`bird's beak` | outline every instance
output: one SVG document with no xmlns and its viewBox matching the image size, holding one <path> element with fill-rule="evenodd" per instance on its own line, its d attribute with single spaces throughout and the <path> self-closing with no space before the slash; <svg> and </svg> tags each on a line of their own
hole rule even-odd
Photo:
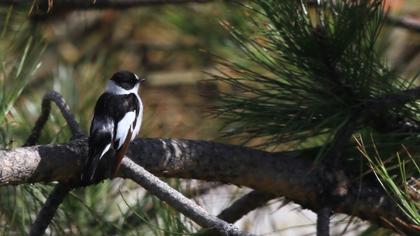
<svg viewBox="0 0 420 236">
<path fill-rule="evenodd" d="M 142 83 L 146 81 L 146 78 L 143 76 L 139 78 L 139 83 Z"/>
</svg>

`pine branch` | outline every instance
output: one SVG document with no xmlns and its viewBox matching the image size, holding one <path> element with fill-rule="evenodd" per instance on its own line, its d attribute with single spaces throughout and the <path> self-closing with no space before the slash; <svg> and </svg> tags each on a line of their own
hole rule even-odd
<svg viewBox="0 0 420 236">
<path fill-rule="evenodd" d="M 257 208 L 261 207 L 271 200 L 277 197 L 275 194 L 257 191 L 254 190 L 237 200 L 233 203 L 227 208 L 222 211 L 218 216 L 221 219 L 225 220 L 230 223 L 234 223 L 250 212 Z"/>
<path fill-rule="evenodd" d="M 160 180 L 149 173 L 141 167 L 127 160 L 123 163 L 125 163 L 126 172 L 131 175 L 132 179 L 134 180 L 163 200 L 167 202 L 182 213 L 191 218 L 200 225 L 204 227 L 214 228 L 224 235 L 249 235 L 239 231 L 236 227 L 208 214 L 207 212 Z M 43 98 L 41 114 L 36 123 L 30 136 L 24 146 L 34 145 L 38 139 L 43 128 L 48 119 L 51 108 L 51 102 L 54 102 L 59 108 L 66 120 L 72 132 L 73 138 L 78 137 L 85 137 L 81 130 L 79 125 L 71 113 L 69 108 L 60 94 L 54 91 L 50 91 Z M 68 194 L 74 187 L 72 184 L 65 182 L 60 182 L 54 189 L 43 206 L 31 228 L 29 236 L 39 236 L 44 234 L 46 229 L 53 218 L 59 206 Z"/>
<path fill-rule="evenodd" d="M 35 145 L 48 119 L 51 109 L 51 103 L 54 102 L 57 106 L 65 119 L 74 139 L 82 137 L 84 135 L 77 121 L 76 121 L 64 99 L 60 94 L 55 91 L 50 91 L 43 96 L 42 103 L 41 113 L 39 117 L 34 126 L 30 135 L 23 146 L 30 146 Z"/>
<path fill-rule="evenodd" d="M 50 194 L 45 203 L 38 214 L 35 221 L 32 225 L 29 235 L 32 236 L 40 236 L 44 235 L 46 229 L 51 222 L 59 206 L 63 201 L 68 194 L 73 188 L 70 184 L 59 183 Z"/>
<path fill-rule="evenodd" d="M 324 208 L 320 208 L 317 212 L 317 226 L 316 235 L 319 236 L 330 236 L 329 227 L 331 212 L 331 208 L 327 207 L 322 207 Z"/>
<path fill-rule="evenodd" d="M 269 201 L 277 197 L 275 194 L 262 192 L 254 190 L 238 199 L 227 208 L 222 211 L 217 217 L 230 223 L 234 223 L 250 212 L 256 209 L 265 205 Z M 213 236 L 220 235 L 214 230 L 207 230 L 196 233 L 200 236 Z"/>
<path fill-rule="evenodd" d="M 372 100 L 373 101 L 368 102 L 366 106 L 366 110 L 380 111 L 380 110 L 389 109 L 397 107 L 400 107 L 408 103 L 413 102 L 419 99 L 420 99 L 420 86 L 418 87 L 417 87 L 405 90 L 398 93 L 390 94 L 388 94 L 380 98 Z"/>
<path fill-rule="evenodd" d="M 76 121 L 64 99 L 60 94 L 54 91 L 50 91 L 43 96 L 41 113 L 32 130 L 30 135 L 23 146 L 31 146 L 35 145 L 39 138 L 42 130 L 47 122 L 51 109 L 51 103 L 55 103 L 61 112 L 67 123 L 72 133 L 72 139 L 80 138 L 85 136 L 82 132 L 80 126 L 77 121 Z M 29 235 L 34 236 L 40 236 L 44 235 L 46 229 L 51 222 L 59 206 L 68 194 L 73 189 L 72 185 L 66 182 L 61 182 L 56 185 L 38 214 L 35 221 L 32 225 Z"/>
<path fill-rule="evenodd" d="M 125 159 L 124 164 L 127 173 L 132 179 L 188 217 L 203 227 L 213 228 L 223 235 L 250 235 L 245 233 L 240 232 L 236 227 L 208 214 L 206 211 L 162 181 L 128 159 Z M 71 113 L 69 108 L 60 94 L 54 91 L 52 91 L 44 95 L 42 105 L 42 112 L 36 123 L 30 136 L 24 146 L 34 145 L 38 139 L 43 128 L 48 119 L 51 108 L 51 102 L 54 102 L 59 108 L 67 122 L 72 132 L 72 139 L 81 138 L 85 137 L 81 130 L 79 125 Z M 59 206 L 68 194 L 74 187 L 70 182 L 61 182 L 56 185 L 54 189 L 43 206 L 31 228 L 29 236 L 40 236 L 44 234 L 46 229 L 53 218 Z"/>
<path fill-rule="evenodd" d="M 388 24 L 392 26 L 399 27 L 409 30 L 414 31 L 412 32 L 420 33 L 420 21 L 414 18 L 406 17 L 400 17 L 392 16 L 388 16 L 386 19 Z"/>
<path fill-rule="evenodd" d="M 177 191 L 147 171 L 142 167 L 136 164 L 126 157 L 122 162 L 122 168 L 124 168 L 125 177 L 131 179 L 162 200 L 166 202 L 171 206 L 201 226 L 207 228 L 213 228 L 223 235 L 239 236 L 242 235 L 251 235 L 239 231 L 236 227 L 220 219 L 209 214 L 201 207 L 196 204 L 191 200 L 187 198 Z"/>
<path fill-rule="evenodd" d="M 137 139 L 131 143 L 128 157 L 154 174 L 159 176 L 217 181 L 248 187 L 261 191 L 285 197 L 304 207 L 315 211 L 321 207 L 319 203 L 318 189 L 322 184 L 319 169 L 313 169 L 313 160 L 318 150 L 309 150 L 275 153 L 270 153 L 238 146 L 202 141 L 167 139 Z M 87 139 L 78 139 L 65 144 L 52 144 L 6 150 L 0 150 L 0 185 L 56 181 L 70 181 L 79 179 L 82 164 L 88 153 Z M 345 194 L 338 199 L 332 199 L 331 209 L 335 212 L 353 215 L 385 227 L 391 227 L 389 222 L 400 227 L 406 231 L 414 230 L 416 226 L 410 224 L 377 182 L 371 182 L 365 179 L 352 181 Z"/>
</svg>

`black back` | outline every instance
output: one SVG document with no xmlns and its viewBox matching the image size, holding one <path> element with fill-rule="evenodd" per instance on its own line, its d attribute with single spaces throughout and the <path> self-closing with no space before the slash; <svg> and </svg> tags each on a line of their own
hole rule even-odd
<svg viewBox="0 0 420 236">
<path fill-rule="evenodd" d="M 115 137 L 117 129 L 118 123 L 124 116 L 127 112 L 134 111 L 138 114 L 140 106 L 135 94 L 119 95 L 112 94 L 107 92 L 102 94 L 96 103 L 94 117 L 92 120 L 89 138 L 89 150 L 88 159 L 87 159 L 82 172 L 82 184 L 85 185 L 96 181 L 108 176 L 111 169 L 106 167 L 113 166 L 114 157 L 112 159 L 114 151 L 117 147 L 119 140 L 112 140 L 112 136 Z M 111 144 L 111 149 L 100 160 L 100 155 L 108 144 Z M 114 125 L 114 133 L 109 133 L 109 130 L 101 128 L 111 125 Z"/>
<path fill-rule="evenodd" d="M 96 104 L 94 115 L 95 113 L 94 120 L 100 117 L 105 118 L 111 119 L 114 123 L 114 138 L 116 134 L 116 128 L 118 123 L 124 116 L 127 112 L 134 111 L 138 113 L 140 109 L 140 105 L 137 100 L 136 95 L 132 94 L 122 95 L 117 95 L 105 92 L 101 95 Z M 119 140 L 114 140 L 114 143 L 118 141 Z M 91 130 L 91 136 L 93 131 Z"/>
</svg>

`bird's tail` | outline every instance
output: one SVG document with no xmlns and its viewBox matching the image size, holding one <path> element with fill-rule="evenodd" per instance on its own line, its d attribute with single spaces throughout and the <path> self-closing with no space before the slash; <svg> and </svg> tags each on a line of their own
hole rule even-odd
<svg viewBox="0 0 420 236">
<path fill-rule="evenodd" d="M 100 154 L 89 155 L 89 158 L 82 171 L 81 176 L 81 184 L 84 186 L 91 184 L 97 179 L 97 170 L 99 163 L 100 158 Z"/>
</svg>

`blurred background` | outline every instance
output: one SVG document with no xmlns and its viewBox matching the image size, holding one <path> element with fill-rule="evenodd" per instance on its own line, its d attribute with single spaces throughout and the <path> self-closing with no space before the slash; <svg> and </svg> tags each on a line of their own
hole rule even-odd
<svg viewBox="0 0 420 236">
<path fill-rule="evenodd" d="M 240 143 L 236 139 L 223 137 L 220 131 L 224 121 L 213 115 L 212 110 L 218 101 L 217 96 L 220 91 L 231 91 L 229 86 L 212 80 L 209 74 L 217 73 L 219 58 L 238 61 L 238 46 L 233 43 L 229 32 L 220 23 L 227 22 L 238 29 L 248 27 L 247 9 L 239 4 L 225 1 L 214 1 L 207 3 L 191 3 L 175 5 L 145 6 L 116 10 L 111 9 L 95 10 L 65 10 L 51 17 L 35 17 L 31 15 L 35 10 L 30 4 L 0 5 L 0 144 L 2 148 L 13 148 L 23 144 L 40 112 L 42 95 L 51 90 L 55 90 L 62 94 L 85 132 L 88 132 L 95 102 L 104 89 L 107 81 L 114 72 L 123 68 L 148 77 L 140 92 L 146 109 L 140 137 L 200 139 L 231 143 Z M 73 192 L 61 207 L 48 234 L 59 235 L 182 235 L 194 233 L 198 227 L 130 181 L 114 180 Z M 238 224 L 243 229 L 259 235 L 315 235 L 315 215 L 292 204 L 285 204 L 280 198 L 244 217 Z M 14 187 L 8 186 L 0 187 L 0 235 L 25 235 L 52 186 L 39 184 Z M 382 31 L 377 50 L 391 65 L 411 77 L 420 67 L 420 34 L 399 27 L 387 26 Z M 217 214 L 249 189 L 197 181 L 177 180 L 168 180 L 170 184 L 190 196 L 213 214 Z M 65 143 L 70 137 L 70 132 L 61 116 L 55 108 L 39 143 Z M 409 17 L 420 20 L 420 3 L 416 0 L 389 0 L 390 14 L 394 16 Z M 362 232 L 367 226 L 353 219 L 349 227 L 347 217 L 337 217 L 333 232 L 338 235 L 344 234 L 353 235 Z"/>
</svg>

